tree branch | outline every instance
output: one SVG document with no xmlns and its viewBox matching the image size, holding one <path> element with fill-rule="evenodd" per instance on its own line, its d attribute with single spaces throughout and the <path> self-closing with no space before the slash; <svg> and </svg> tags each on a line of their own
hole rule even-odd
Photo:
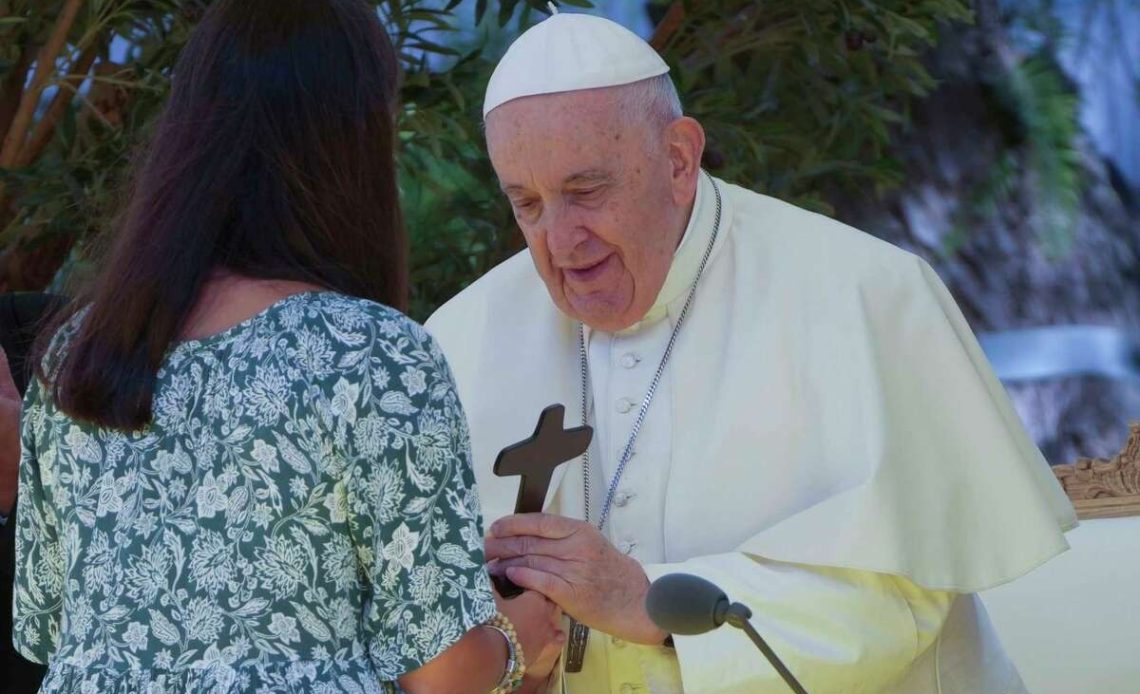
<svg viewBox="0 0 1140 694">
<path fill-rule="evenodd" d="M 68 0 L 60 13 L 50 37 L 37 56 L 35 70 L 30 87 L 24 91 L 18 109 L 11 125 L 4 137 L 3 144 L 0 148 L 0 168 L 12 168 L 25 144 L 27 134 L 32 124 L 38 101 L 54 70 L 56 61 L 65 47 L 67 37 L 73 25 L 84 0 Z"/>
<path fill-rule="evenodd" d="M 100 52 L 100 42 L 92 42 L 83 52 L 64 78 L 59 82 L 58 89 L 50 105 L 31 136 L 30 140 L 17 157 L 15 167 L 20 168 L 28 165 L 37 159 L 54 135 L 58 122 L 69 107 L 74 96 L 88 76 L 89 71 Z"/>
<path fill-rule="evenodd" d="M 29 44 L 24 46 L 17 61 L 0 87 L 0 133 L 7 133 L 14 119 L 23 95 L 28 71 L 31 65 L 36 51 L 34 46 Z"/>
<path fill-rule="evenodd" d="M 651 46 L 660 53 L 668 42 L 683 25 L 685 17 L 685 10 L 681 0 L 674 0 L 659 24 L 655 29 L 649 41 Z"/>
</svg>

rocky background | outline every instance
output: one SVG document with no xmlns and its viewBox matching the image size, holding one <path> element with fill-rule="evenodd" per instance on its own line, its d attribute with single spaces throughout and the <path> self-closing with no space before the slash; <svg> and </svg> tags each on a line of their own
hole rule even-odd
<svg viewBox="0 0 1140 694">
<path fill-rule="evenodd" d="M 837 196 L 837 215 L 845 221 L 926 257 L 947 283 L 977 333 L 1061 325 L 1109 325 L 1140 337 L 1140 208 L 1135 179 L 1127 177 L 1137 153 L 1129 147 L 1117 148 L 1114 138 L 1128 136 L 1096 120 L 1120 119 L 1108 106 L 1085 110 L 1085 124 L 1072 138 L 1080 191 L 1070 216 L 1064 218 L 1058 239 L 1042 235 L 1042 189 L 1030 162 L 1035 144 L 1028 140 L 1021 117 L 1002 94 L 999 75 L 1006 74 L 1011 54 L 1018 50 L 1008 19 L 992 6 L 990 17 L 981 6 L 977 25 L 949 30 L 930 59 L 931 71 L 941 85 L 914 108 L 913 125 L 895 144 L 905 170 L 906 185 L 880 199 Z M 1073 377 L 1006 383 L 1017 409 L 1051 464 L 1073 462 L 1080 457 L 1109 457 L 1123 447 L 1130 421 L 1140 420 L 1140 357 L 1137 353 L 1137 378 Z M 1119 29 L 1140 38 L 1140 13 L 1113 14 L 1104 2 L 1104 19 L 1127 17 L 1132 25 Z M 1062 86 L 1080 100 L 1083 84 L 1070 78 Z M 1083 89 L 1103 96 L 1100 83 L 1094 81 Z M 1082 76 L 1095 80 L 1109 70 Z"/>
</svg>

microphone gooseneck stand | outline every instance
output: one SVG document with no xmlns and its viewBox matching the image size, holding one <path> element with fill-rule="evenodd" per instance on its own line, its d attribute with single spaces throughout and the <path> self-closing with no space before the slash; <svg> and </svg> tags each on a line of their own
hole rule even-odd
<svg viewBox="0 0 1140 694">
<path fill-rule="evenodd" d="M 733 603 L 728 607 L 724 616 L 727 623 L 744 631 L 762 653 L 792 691 L 798 694 L 807 694 L 805 690 L 776 654 L 752 625 L 750 621 L 752 613 L 748 607 L 740 603 Z"/>
<path fill-rule="evenodd" d="M 698 635 L 712 631 L 727 623 L 745 632 L 780 677 L 795 694 L 807 694 L 805 689 L 751 624 L 752 611 L 744 604 L 731 602 L 721 588 L 704 578 L 684 573 L 675 573 L 660 577 L 651 584 L 646 599 L 646 609 L 652 621 L 666 633 L 677 635 Z"/>
</svg>

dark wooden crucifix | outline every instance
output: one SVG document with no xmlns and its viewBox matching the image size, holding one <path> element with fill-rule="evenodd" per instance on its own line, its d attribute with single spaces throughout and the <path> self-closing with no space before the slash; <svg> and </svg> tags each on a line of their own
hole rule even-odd
<svg viewBox="0 0 1140 694">
<path fill-rule="evenodd" d="M 521 476 L 515 510 L 516 514 L 542 512 L 553 472 L 558 466 L 583 454 L 589 446 L 592 436 L 592 428 L 587 425 L 564 430 L 565 407 L 559 403 L 547 407 L 541 412 L 534 434 L 529 438 L 507 447 L 498 454 L 493 467 L 494 474 L 502 477 Z M 523 590 L 504 577 L 494 578 L 496 587 L 502 596 L 509 599 L 521 594 Z"/>
</svg>

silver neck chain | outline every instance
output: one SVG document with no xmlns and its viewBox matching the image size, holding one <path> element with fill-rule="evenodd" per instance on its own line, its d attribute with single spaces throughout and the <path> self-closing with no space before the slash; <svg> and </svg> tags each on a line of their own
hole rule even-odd
<svg viewBox="0 0 1140 694">
<path fill-rule="evenodd" d="M 721 191 L 710 175 L 716 202 L 714 228 L 684 305 L 679 315 L 657 369 L 641 405 L 628 440 L 619 460 L 616 471 L 608 487 L 597 527 L 604 531 L 621 478 L 629 461 L 632 457 L 635 443 L 666 367 L 679 333 L 694 300 L 696 290 L 717 238 L 721 219 L 722 206 Z M 581 378 L 581 422 L 587 423 L 590 387 L 588 357 L 583 326 L 579 322 L 578 333 Z M 589 523 L 591 504 L 591 466 L 590 453 L 588 448 L 583 455 L 583 483 L 585 518 Z"/>
</svg>

